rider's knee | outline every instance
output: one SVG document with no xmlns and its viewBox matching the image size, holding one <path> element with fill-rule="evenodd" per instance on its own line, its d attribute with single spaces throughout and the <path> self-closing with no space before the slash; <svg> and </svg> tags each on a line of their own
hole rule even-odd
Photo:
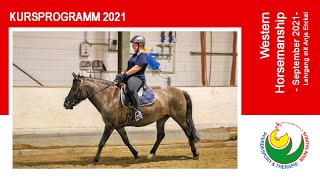
<svg viewBox="0 0 320 180">
<path fill-rule="evenodd" d="M 130 95 L 136 96 L 138 94 L 136 90 L 130 90 L 127 92 L 131 94 Z"/>
</svg>

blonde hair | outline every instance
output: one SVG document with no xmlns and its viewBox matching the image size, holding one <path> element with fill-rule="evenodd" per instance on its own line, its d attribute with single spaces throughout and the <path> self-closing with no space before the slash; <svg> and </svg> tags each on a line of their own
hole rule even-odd
<svg viewBox="0 0 320 180">
<path fill-rule="evenodd" d="M 141 47 L 141 49 L 145 52 L 147 52 L 147 48 L 145 47 Z"/>
</svg>

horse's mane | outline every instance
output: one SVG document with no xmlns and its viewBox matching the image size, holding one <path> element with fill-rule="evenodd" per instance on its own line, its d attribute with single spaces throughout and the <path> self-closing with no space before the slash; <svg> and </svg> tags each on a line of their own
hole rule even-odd
<svg viewBox="0 0 320 180">
<path fill-rule="evenodd" d="M 101 79 L 89 77 L 80 76 L 80 78 L 84 80 L 85 81 L 87 81 L 101 85 L 105 85 L 104 86 L 112 84 L 112 82 L 108 80 Z"/>
</svg>

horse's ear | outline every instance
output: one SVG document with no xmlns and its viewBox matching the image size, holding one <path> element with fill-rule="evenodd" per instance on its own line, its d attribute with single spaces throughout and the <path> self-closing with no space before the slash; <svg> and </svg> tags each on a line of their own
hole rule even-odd
<svg viewBox="0 0 320 180">
<path fill-rule="evenodd" d="M 74 79 L 78 79 L 77 75 L 73 72 L 72 74 L 74 78 Z"/>
<path fill-rule="evenodd" d="M 78 77 L 80 77 L 80 71 L 78 74 Z"/>
</svg>

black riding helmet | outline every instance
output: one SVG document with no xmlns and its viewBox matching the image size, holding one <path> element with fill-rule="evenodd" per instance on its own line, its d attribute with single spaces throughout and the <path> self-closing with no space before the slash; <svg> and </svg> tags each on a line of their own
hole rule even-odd
<svg viewBox="0 0 320 180">
<path fill-rule="evenodd" d="M 139 45 L 138 49 L 138 51 L 141 45 L 144 49 L 146 42 L 146 41 L 144 37 L 140 35 L 137 35 L 133 37 L 130 41 L 132 43 L 137 43 Z"/>
</svg>

